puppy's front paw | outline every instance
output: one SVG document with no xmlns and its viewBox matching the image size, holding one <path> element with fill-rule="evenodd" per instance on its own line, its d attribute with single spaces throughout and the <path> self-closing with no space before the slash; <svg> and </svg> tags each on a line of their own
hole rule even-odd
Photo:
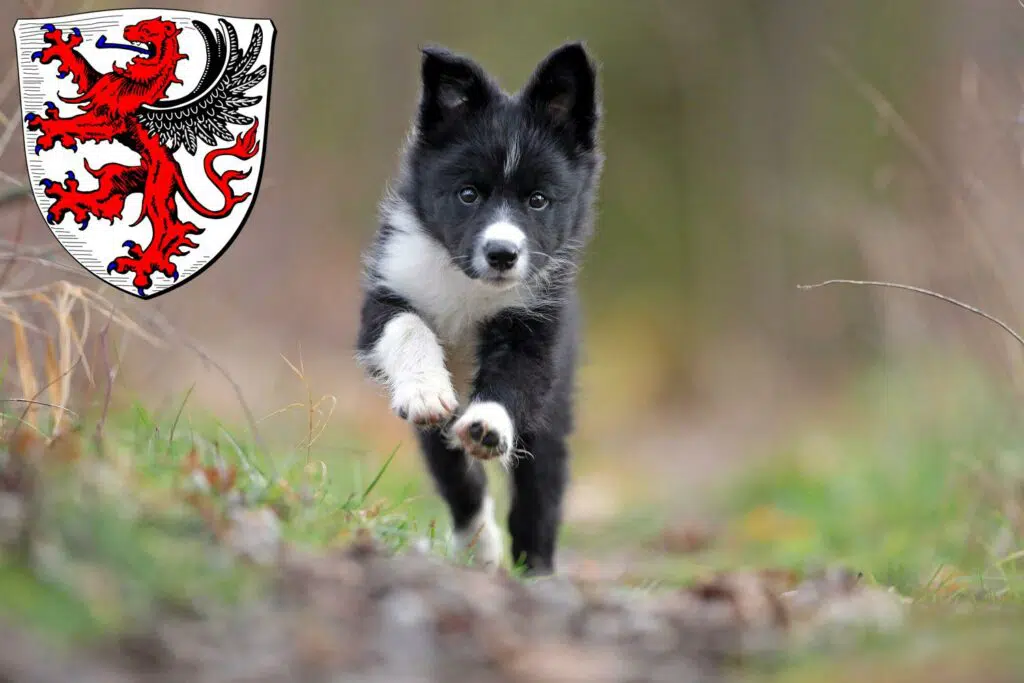
<svg viewBox="0 0 1024 683">
<path fill-rule="evenodd" d="M 470 456 L 480 460 L 499 458 L 507 462 L 511 455 L 515 437 L 513 424 L 510 416 L 503 406 L 495 402 L 482 402 L 472 404 L 456 422 L 452 429 L 453 440 Z"/>
<path fill-rule="evenodd" d="M 449 420 L 458 406 L 457 397 L 449 379 L 439 376 L 425 380 L 400 384 L 393 391 L 391 405 L 394 412 L 400 417 L 417 426 L 425 427 L 443 424 Z"/>
</svg>

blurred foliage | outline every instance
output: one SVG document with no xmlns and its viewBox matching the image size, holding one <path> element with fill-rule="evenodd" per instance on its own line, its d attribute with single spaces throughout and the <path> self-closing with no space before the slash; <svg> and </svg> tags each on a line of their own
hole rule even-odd
<svg viewBox="0 0 1024 683">
<path fill-rule="evenodd" d="M 783 2 L 687 0 L 561 0 L 555 3 L 452 0 L 327 1 L 225 0 L 165 5 L 229 14 L 270 16 L 278 29 L 266 170 L 258 201 L 244 234 L 211 272 L 160 306 L 244 374 L 246 393 L 269 405 L 288 370 L 265 371 L 266 360 L 298 343 L 353 396 L 339 404 L 357 423 L 364 418 L 349 352 L 358 318 L 358 256 L 376 226 L 376 209 L 416 107 L 420 45 L 437 42 L 474 57 L 510 90 L 519 88 L 540 59 L 563 40 L 584 39 L 601 65 L 606 163 L 599 204 L 598 229 L 581 276 L 590 331 L 584 376 L 586 420 L 626 429 L 631 417 L 654 406 L 673 419 L 683 407 L 742 411 L 735 400 L 756 391 L 784 390 L 805 400 L 857 376 L 865 366 L 899 354 L 912 355 L 921 343 L 959 346 L 1004 372 L 1007 355 L 1001 339 L 934 303 L 878 291 L 800 293 L 794 286 L 835 276 L 898 280 L 947 292 L 1018 321 L 1024 314 L 1019 296 L 1024 246 L 1015 227 L 1021 169 L 1017 127 L 1024 14 L 1016 4 L 987 0 L 787 0 Z M 56 0 L 51 14 L 110 8 L 117 3 Z M 193 379 L 173 361 L 142 373 L 164 374 L 176 390 Z M 3 154 L 4 173 L 23 173 L 19 149 Z M 245 333 L 257 351 L 246 352 L 233 341 Z"/>
<path fill-rule="evenodd" d="M 305 4 L 297 19 L 304 52 L 289 58 L 330 68 L 300 68 L 302 77 L 293 84 L 299 101 L 311 103 L 303 117 L 308 130 L 317 131 L 300 142 L 311 158 L 338 155 L 347 172 L 336 195 L 339 211 L 355 218 L 345 231 L 360 243 L 374 227 L 370 197 L 378 193 L 377 182 L 394 168 L 395 156 L 380 151 L 397 149 L 414 106 L 418 61 L 415 46 L 436 41 L 474 56 L 509 89 L 518 88 L 544 53 L 566 38 L 585 38 L 602 64 L 607 163 L 601 195 L 598 234 L 587 261 L 584 280 L 592 320 L 617 322 L 621 328 L 652 326 L 665 338 L 680 340 L 678 348 L 666 350 L 665 360 L 690 357 L 692 348 L 738 329 L 759 332 L 761 344 L 784 353 L 802 353 L 806 372 L 814 371 L 812 354 L 829 355 L 819 344 L 810 345 L 801 311 L 823 305 L 797 298 L 793 285 L 822 274 L 859 272 L 862 258 L 851 234 L 836 234 L 815 215 L 815 194 L 828 190 L 850 205 L 899 202 L 900 196 L 879 196 L 872 184 L 874 172 L 904 155 L 900 139 L 878 135 L 877 114 L 824 57 L 826 48 L 837 51 L 890 99 L 892 106 L 928 131 L 940 115 L 929 74 L 942 47 L 942 10 L 934 2 L 786 3 L 688 1 L 627 3 L 610 1 L 569 0 L 546 6 L 453 0 L 426 6 L 405 2 Z M 839 328 L 871 322 L 872 311 L 851 303 Z M 356 159 L 370 184 L 361 182 L 351 163 Z M 322 87 L 327 72 L 336 87 Z"/>
</svg>

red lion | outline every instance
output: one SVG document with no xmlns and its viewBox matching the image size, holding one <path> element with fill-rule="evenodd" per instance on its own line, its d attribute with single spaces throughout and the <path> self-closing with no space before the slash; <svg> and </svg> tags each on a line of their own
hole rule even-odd
<svg viewBox="0 0 1024 683">
<path fill-rule="evenodd" d="M 141 162 L 133 167 L 111 162 L 93 170 L 86 160 L 85 169 L 100 183 L 96 190 L 83 191 L 71 170 L 63 183 L 42 179 L 46 195 L 54 199 L 46 219 L 53 225 L 70 213 L 83 231 L 92 217 L 112 220 L 121 218 L 127 196 L 142 193 L 142 211 L 132 227 L 149 218 L 154 236 L 146 248 L 126 240 L 127 255 L 113 259 L 107 272 L 134 273 L 133 284 L 144 297 L 156 271 L 177 282 L 179 272 L 171 259 L 199 246 L 191 237 L 204 233 L 204 228 L 179 220 L 176 198 L 179 193 L 187 205 L 203 218 L 216 219 L 225 217 L 251 193 L 235 194 L 229 183 L 247 177 L 251 170 L 215 172 L 213 164 L 221 156 L 250 159 L 258 153 L 257 120 L 239 112 L 262 98 L 244 95 L 267 76 L 266 65 L 252 70 L 263 44 L 262 29 L 257 25 L 244 56 L 240 50 L 234 26 L 221 19 L 222 32 L 216 33 L 202 22 L 192 22 L 207 44 L 207 65 L 201 80 L 192 93 L 176 100 L 164 99 L 170 85 L 183 82 L 176 77 L 178 62 L 189 58 L 179 50 L 178 36 L 182 31 L 173 22 L 155 18 L 124 28 L 123 37 L 132 44 L 108 44 L 104 35 L 96 42 L 97 47 L 133 50 L 142 53 L 123 67 L 115 65 L 110 73 L 100 73 L 75 49 L 84 42 L 78 27 L 67 34 L 50 24 L 43 26 L 46 47 L 31 56 L 45 64 L 58 63 L 58 79 L 70 74 L 78 95 L 59 100 L 79 106 L 83 113 L 63 119 L 53 102 L 47 102 L 43 117 L 31 112 L 24 117 L 29 130 L 40 132 L 35 149 L 36 154 L 59 145 L 75 151 L 79 142 L 119 142 L 138 154 Z M 198 139 L 215 146 L 218 139 L 233 143 L 230 147 L 210 150 L 203 161 L 206 175 L 223 197 L 223 207 L 213 210 L 203 205 L 189 188 L 173 153 L 183 145 L 189 154 L 196 155 Z M 226 124 L 251 125 L 244 134 L 232 137 Z"/>
</svg>

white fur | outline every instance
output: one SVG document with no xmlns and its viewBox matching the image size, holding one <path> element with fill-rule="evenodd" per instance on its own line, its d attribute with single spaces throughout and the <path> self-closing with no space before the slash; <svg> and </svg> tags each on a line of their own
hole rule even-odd
<svg viewBox="0 0 1024 683">
<path fill-rule="evenodd" d="M 490 225 L 483 231 L 481 241 L 485 243 L 490 240 L 503 240 L 515 244 L 517 248 L 522 249 L 526 241 L 526 235 L 518 226 L 506 220 L 501 220 Z"/>
<path fill-rule="evenodd" d="M 520 158 L 520 149 L 518 137 L 513 136 L 509 142 L 504 165 L 504 172 L 506 179 L 511 177 L 519 164 Z"/>
<path fill-rule="evenodd" d="M 523 285 L 501 289 L 470 278 L 452 263 L 451 257 L 443 246 L 427 235 L 409 207 L 397 201 L 385 207 L 383 218 L 396 231 L 385 243 L 376 259 L 376 267 L 380 280 L 393 291 L 406 299 L 429 320 L 445 345 L 465 343 L 478 324 L 506 308 L 525 308 L 529 302 L 529 290 Z"/>
<path fill-rule="evenodd" d="M 495 508 L 493 499 L 486 495 L 479 511 L 464 528 L 455 530 L 454 535 L 455 547 L 459 553 L 469 550 L 475 563 L 485 568 L 492 570 L 497 568 L 501 561 L 503 553 L 503 540 L 501 531 L 495 519 Z"/>
<path fill-rule="evenodd" d="M 507 450 L 499 455 L 502 466 L 507 469 L 511 464 L 512 454 L 515 447 L 515 431 L 513 422 L 507 410 L 499 403 L 491 401 L 482 401 L 472 403 L 452 427 L 452 435 L 458 435 L 465 432 L 474 422 L 482 422 L 486 427 L 487 431 L 498 432 Z"/>
<path fill-rule="evenodd" d="M 403 313 L 394 317 L 386 324 L 378 341 L 371 351 L 371 362 L 383 375 L 391 393 L 392 407 L 397 413 L 404 414 L 410 422 L 424 422 L 449 415 L 457 405 L 457 399 L 448 370 L 445 365 L 443 350 L 435 334 L 417 314 Z"/>
<path fill-rule="evenodd" d="M 473 258 L 473 265 L 475 270 L 480 273 L 486 273 L 491 270 L 484 253 L 485 246 L 490 241 L 495 240 L 506 241 L 515 245 L 519 251 L 519 256 L 512 270 L 508 275 L 516 280 L 520 280 L 525 277 L 528 271 L 529 259 L 529 252 L 524 249 L 527 239 L 525 234 L 519 227 L 503 218 L 491 224 L 480 234 Z"/>
</svg>

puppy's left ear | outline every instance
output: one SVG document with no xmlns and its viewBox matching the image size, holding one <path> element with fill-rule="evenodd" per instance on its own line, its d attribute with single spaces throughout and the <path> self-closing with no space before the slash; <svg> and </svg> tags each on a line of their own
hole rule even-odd
<svg viewBox="0 0 1024 683">
<path fill-rule="evenodd" d="M 581 42 L 565 44 L 549 54 L 538 66 L 524 90 L 524 100 L 539 115 L 562 132 L 574 147 L 589 151 L 595 148 L 599 113 L 599 105 L 597 91 L 597 70 Z"/>
<path fill-rule="evenodd" d="M 418 124 L 421 134 L 430 140 L 442 137 L 447 129 L 486 107 L 494 97 L 493 87 L 485 73 L 474 61 L 438 46 L 422 47 L 421 81 L 422 85 Z"/>
</svg>

